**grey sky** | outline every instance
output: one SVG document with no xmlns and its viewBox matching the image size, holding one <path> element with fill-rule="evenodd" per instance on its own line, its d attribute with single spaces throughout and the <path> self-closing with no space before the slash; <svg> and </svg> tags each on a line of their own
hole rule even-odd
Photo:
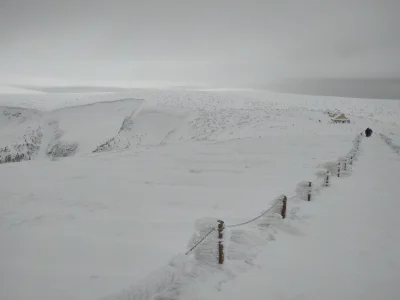
<svg viewBox="0 0 400 300">
<path fill-rule="evenodd" d="M 285 78 L 304 77 L 400 77 L 400 0 L 327 0 L 225 1 L 191 1 L 165 0 L 161 1 L 75 0 L 0 0 L 0 83 L 31 77 L 90 80 L 159 80 L 216 82 L 236 85 L 258 83 Z"/>
</svg>

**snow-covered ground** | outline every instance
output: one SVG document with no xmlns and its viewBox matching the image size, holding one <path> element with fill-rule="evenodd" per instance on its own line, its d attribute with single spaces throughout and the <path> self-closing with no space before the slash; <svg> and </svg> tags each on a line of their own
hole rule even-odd
<svg viewBox="0 0 400 300">
<path fill-rule="evenodd" d="M 64 95 L 49 104 L 40 94 L 33 98 L 0 98 L 1 105 L 31 107 L 27 110 L 1 108 L 13 114 L 0 114 L 2 147 L 17 143 L 30 127 L 39 127 L 42 133 L 40 147 L 34 160 L 0 165 L 1 190 L 0 215 L 0 298 L 13 300 L 38 299 L 96 299 L 111 295 L 109 299 L 238 299 L 245 297 L 259 299 L 330 299 L 337 294 L 343 299 L 376 299 L 379 291 L 381 299 L 398 299 L 400 293 L 393 279 L 400 276 L 400 261 L 394 254 L 400 243 L 399 235 L 389 228 L 398 228 L 396 196 L 400 193 L 396 180 L 400 175 L 400 158 L 376 135 L 361 143 L 361 153 L 350 176 L 332 180 L 332 187 L 315 190 L 321 182 L 314 178 L 323 163 L 335 161 L 352 150 L 354 137 L 368 126 L 379 132 L 400 136 L 398 103 L 394 100 L 379 102 L 344 101 L 324 98 L 308 102 L 285 95 L 250 92 L 235 92 L 136 90 L 128 93 L 93 95 L 80 98 Z M 289 196 L 288 220 L 269 219 L 227 231 L 227 261 L 223 268 L 218 268 L 212 260 L 198 263 L 192 255 L 185 256 L 197 226 L 218 218 L 229 224 L 245 221 L 268 209 L 276 197 L 282 194 Z M 45 154 L 57 143 L 77 146 L 72 156 L 51 161 Z M 297 182 L 312 180 L 315 186 L 311 204 L 295 198 Z M 329 124 L 329 117 L 321 111 L 334 108 L 351 113 L 352 124 Z M 381 176 L 389 176 L 390 180 L 381 180 Z M 93 105 L 77 106 L 78 102 Z"/>
<path fill-rule="evenodd" d="M 349 178 L 337 180 L 310 204 L 303 203 L 302 208 L 303 218 L 292 223 L 298 232 L 290 234 L 280 233 L 276 241 L 265 247 L 260 247 L 260 251 L 255 263 L 258 267 L 226 283 L 220 292 L 213 292 L 208 299 L 241 299 L 245 298 L 258 299 L 365 299 L 400 299 L 400 289 L 398 282 L 400 275 L 399 243 L 400 239 L 398 211 L 400 190 L 398 182 L 400 171 L 400 159 L 376 135 L 363 141 L 361 156 Z M 385 179 L 381 180 L 384 173 Z"/>
<path fill-rule="evenodd" d="M 400 123 L 400 100 L 382 100 L 334 97 L 303 95 L 287 94 L 256 90 L 232 90 L 222 89 L 218 90 L 206 89 L 161 89 L 140 88 L 128 90 L 124 92 L 70 93 L 53 93 L 33 92 L 27 96 L 28 91 L 21 93 L 2 93 L 0 88 L 0 106 L 15 106 L 48 111 L 65 107 L 108 101 L 112 101 L 129 98 L 134 99 L 144 99 L 148 102 L 162 104 L 175 107 L 196 109 L 201 108 L 221 108 L 221 105 L 231 107 L 235 104 L 236 108 L 250 105 L 259 107 L 274 105 L 281 107 L 297 107 L 316 110 L 339 109 L 344 113 L 377 120 Z"/>
</svg>

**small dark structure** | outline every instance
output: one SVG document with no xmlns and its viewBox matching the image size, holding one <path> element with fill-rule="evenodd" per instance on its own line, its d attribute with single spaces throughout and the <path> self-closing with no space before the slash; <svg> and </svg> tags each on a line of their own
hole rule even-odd
<svg viewBox="0 0 400 300">
<path fill-rule="evenodd" d="M 368 128 L 365 130 L 365 133 L 366 137 L 370 137 L 371 136 L 373 132 L 372 129 Z"/>
</svg>

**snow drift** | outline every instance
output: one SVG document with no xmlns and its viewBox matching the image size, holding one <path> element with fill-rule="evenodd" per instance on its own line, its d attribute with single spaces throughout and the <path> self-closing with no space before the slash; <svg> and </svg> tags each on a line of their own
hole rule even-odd
<svg viewBox="0 0 400 300">
<path fill-rule="evenodd" d="M 0 162 L 14 162 L 39 158 L 53 158 L 72 156 L 76 154 L 90 153 L 103 141 L 115 135 L 126 117 L 132 114 L 143 104 L 144 100 L 124 99 L 113 102 L 104 102 L 62 109 L 46 113 L 37 111 L 32 109 L 0 107 L 0 121 L 1 125 L 0 138 L 2 145 L 0 149 Z"/>
<path fill-rule="evenodd" d="M 316 286 L 326 288 L 334 297 L 338 289 L 328 278 L 332 274 L 354 293 L 364 286 L 358 279 L 361 273 L 366 286 L 379 292 L 381 274 L 385 274 L 385 291 L 395 294 L 397 285 L 390 280 L 397 277 L 396 231 L 389 230 L 398 227 L 396 199 L 398 194 L 399 156 L 374 135 L 360 145 L 354 137 L 367 127 L 391 137 L 394 144 L 400 132 L 395 123 L 370 119 L 367 112 L 375 110 L 354 101 L 356 115 L 349 115 L 351 124 L 330 124 L 330 118 L 322 111 L 332 106 L 343 112 L 349 105 L 322 100 L 309 110 L 306 101 L 296 101 L 284 95 L 249 92 L 209 92 L 138 90 L 128 94 L 103 95 L 86 100 L 103 102 L 128 98 L 135 99 L 59 109 L 67 102 L 54 102 L 59 110 L 42 112 L 31 109 L 2 108 L 0 112 L 1 147 L 20 155 L 33 149 L 31 162 L 0 165 L 0 174 L 3 184 L 0 193 L 0 239 L 2 243 L 0 258 L 0 297 L 12 300 L 41 299 L 100 299 L 107 295 L 112 299 L 231 299 L 256 298 L 310 299 Z M 208 248 L 215 251 L 216 236 L 211 236 L 197 254 L 183 255 L 203 231 L 220 218 L 228 225 L 244 222 L 270 208 L 272 200 L 281 193 L 289 197 L 287 219 L 269 216 L 244 228 L 229 228 L 225 267 L 215 266 L 214 253 L 201 253 Z M 358 145 L 356 162 L 349 170 L 350 176 L 337 177 L 338 158 L 351 156 Z M 306 189 L 296 191 L 296 184 L 313 181 L 311 202 L 305 201 Z M 107 151 L 92 152 L 111 138 L 118 142 Z M 329 188 L 324 185 L 325 176 L 331 167 Z M 207 257 L 211 263 L 201 263 L 195 258 Z M 381 180 L 382 174 L 388 174 L 387 180 Z M 36 109 L 45 103 L 37 102 Z"/>
</svg>

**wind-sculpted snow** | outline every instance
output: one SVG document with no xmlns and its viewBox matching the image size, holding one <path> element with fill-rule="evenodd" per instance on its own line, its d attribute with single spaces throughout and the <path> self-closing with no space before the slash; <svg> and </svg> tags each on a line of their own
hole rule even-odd
<svg viewBox="0 0 400 300">
<path fill-rule="evenodd" d="M 119 101 L 102 103 L 66 108 L 49 113 L 46 117 L 57 121 L 59 129 L 63 132 L 63 136 L 58 140 L 63 144 L 72 145 L 76 145 L 76 153 L 90 153 L 105 140 L 112 138 L 117 134 L 124 119 L 132 114 L 142 106 L 144 100 L 130 99 L 125 99 Z"/>
<path fill-rule="evenodd" d="M 168 109 L 145 108 L 140 110 L 136 113 L 129 116 L 124 119 L 117 135 L 106 142 L 98 146 L 93 152 L 101 152 L 113 150 L 133 148 L 134 147 L 157 146 L 161 145 L 167 142 L 170 137 L 183 125 L 188 114 L 185 112 L 175 111 Z"/>
<path fill-rule="evenodd" d="M 287 134 L 289 127 L 293 131 L 303 131 L 307 128 L 315 132 L 319 130 L 324 131 L 329 122 L 329 117 L 321 112 L 315 104 L 308 109 L 299 107 L 286 101 L 277 102 L 269 99 L 260 100 L 263 93 L 224 92 L 224 93 L 193 91 L 166 91 L 136 90 L 131 93 L 136 97 L 114 101 L 105 101 L 112 97 L 102 99 L 103 102 L 65 108 L 46 113 L 41 113 L 28 109 L 8 108 L 3 111 L 0 122 L 4 123 L 9 130 L 2 130 L 2 141 L 10 140 L 12 136 L 13 143 L 3 143 L 5 148 L 4 153 L 15 145 L 19 145 L 18 135 L 23 136 L 29 127 L 41 128 L 41 141 L 39 150 L 34 150 L 33 155 L 28 155 L 29 159 L 64 157 L 117 150 L 136 149 L 161 146 L 170 143 L 176 143 L 188 141 L 223 141 L 247 138 L 260 138 L 267 134 Z M 358 119 L 361 126 L 371 125 L 363 115 L 359 117 L 350 117 L 354 123 Z M 21 154 L 13 153 L 16 158 L 7 157 L 7 161 L 17 161 L 21 159 Z M 348 126 L 338 125 L 337 130 L 353 130 Z M 383 125 L 375 121 L 374 127 Z M 324 107 L 326 112 L 327 106 L 321 104 L 320 108 Z M 313 126 L 318 122 L 321 126 Z"/>
<path fill-rule="evenodd" d="M 52 159 L 56 158 L 72 156 L 78 153 L 89 153 L 105 139 L 112 137 L 117 133 L 125 117 L 130 116 L 143 104 L 144 100 L 128 99 L 118 101 L 93 104 L 61 109 L 56 111 L 43 113 L 30 109 L 6 107 L 0 109 L 0 141 L 2 146 L 0 149 L 0 162 L 18 162 L 23 160 L 40 159 L 47 157 Z"/>
<path fill-rule="evenodd" d="M 43 132 L 39 121 L 41 117 L 41 113 L 34 110 L 11 107 L 0 107 L 0 163 L 4 163 L 17 162 L 34 159 L 38 152 L 41 144 L 41 140 Z"/>
<path fill-rule="evenodd" d="M 53 120 L 48 123 L 48 128 L 52 129 L 53 136 L 50 137 L 50 141 L 46 149 L 46 155 L 54 159 L 56 158 L 72 156 L 75 154 L 78 144 L 76 143 L 68 143 L 61 141 L 64 134 L 64 131 L 60 129 L 58 121 Z"/>
<path fill-rule="evenodd" d="M 322 111 L 329 110 L 338 110 L 347 114 L 368 119 L 392 122 L 399 124 L 400 116 L 400 100 L 368 99 L 305 95 L 288 94 L 254 90 L 238 91 L 211 91 L 171 89 L 133 89 L 125 92 L 109 93 L 56 94 L 18 95 L 0 95 L 0 105 L 25 107 L 49 111 L 60 108 L 100 102 L 110 102 L 122 99 L 142 99 L 154 106 L 164 106 L 194 111 L 203 110 L 215 110 L 227 108 L 241 109 L 246 108 L 267 109 L 286 109 L 295 107 L 310 110 Z"/>
<path fill-rule="evenodd" d="M 316 289 L 318 300 L 345 294 L 331 283 L 330 276 L 353 292 L 346 300 L 361 297 L 359 291 L 370 281 L 368 293 L 377 299 L 382 289 L 390 295 L 385 299 L 395 299 L 398 257 L 397 229 L 399 158 L 375 133 L 383 132 L 396 143 L 400 130 L 395 123 L 370 119 L 367 113 L 372 107 L 353 103 L 360 112 L 358 116 L 345 114 L 352 121 L 348 124 L 332 124 L 326 110 L 345 110 L 346 103 L 317 103 L 307 108 L 306 100 L 297 102 L 285 95 L 245 92 L 211 92 L 138 90 L 128 94 L 112 94 L 86 100 L 98 103 L 42 112 L 26 109 L 6 108 L 6 115 L 0 110 L 0 146 L 16 153 L 25 144 L 24 135 L 33 135 L 26 141 L 40 147 L 28 162 L 0 165 L 1 188 L 0 193 L 0 298 L 14 300 L 42 299 L 72 300 L 95 299 L 203 300 L 216 299 L 311 299 Z M 247 223 L 242 227 L 228 227 L 224 235 L 225 264 L 222 268 L 216 262 L 217 231 L 213 231 L 201 245 L 185 255 L 218 220 L 223 220 L 227 225 Z M 338 157 L 353 155 L 353 165 L 347 167 L 348 176 L 334 176 L 338 170 Z M 265 215 L 281 194 L 288 196 L 286 218 L 281 218 L 278 205 Z M 313 183 L 311 202 L 305 201 L 307 193 L 296 193 L 296 185 L 304 181 Z M 365 138 L 356 155 L 357 141 L 354 137 L 369 126 L 375 132 L 370 139 Z M 328 187 L 325 183 L 327 170 L 331 170 Z M 66 106 L 55 99 L 54 107 Z M 104 102 L 133 97 L 129 100 Z M 80 104 L 79 99 L 68 104 Z"/>
<path fill-rule="evenodd" d="M 42 136 L 42 131 L 40 127 L 35 129 L 29 128 L 27 130 L 22 138 L 20 142 L 6 146 L 0 149 L 0 163 L 6 163 L 17 162 L 34 159 L 38 153 L 40 147 Z"/>
<path fill-rule="evenodd" d="M 55 95 L 54 103 L 60 103 L 57 107 L 72 106 L 41 114 L 33 109 L 6 108 L 0 118 L 0 123 L 8 122 L 7 130 L 1 130 L 0 141 L 3 147 L 18 143 L 18 138 L 23 136 L 28 127 L 42 127 L 43 138 L 42 149 L 53 148 L 48 150 L 39 150 L 39 157 L 68 156 L 96 152 L 158 146 L 168 143 L 188 140 L 213 141 L 262 136 L 266 130 L 277 129 L 284 130 L 298 122 L 291 122 L 290 118 L 296 119 L 299 114 L 308 115 L 313 119 L 326 123 L 328 118 L 312 116 L 327 111 L 345 112 L 351 121 L 360 120 L 366 125 L 381 126 L 383 121 L 390 121 L 395 125 L 400 118 L 400 101 L 392 100 L 382 100 L 375 102 L 368 99 L 352 99 L 271 93 L 263 91 L 224 91 L 220 92 L 210 91 L 136 89 L 122 93 L 81 94 L 75 95 Z M 57 121 L 62 137 L 57 139 L 59 146 L 54 145 L 53 128 L 47 124 L 53 120 Z M 39 94 L 32 98 L 37 107 L 42 107 L 45 95 Z M 19 95 L 10 95 L 17 101 Z M 12 137 L 13 142 L 5 142 Z M 79 103 L 85 104 L 73 107 Z"/>
<path fill-rule="evenodd" d="M 256 257 L 257 248 L 266 244 L 273 239 L 277 232 L 276 226 L 285 227 L 280 219 L 275 219 L 271 215 L 255 223 L 259 230 L 255 232 L 241 229 L 224 230 L 224 249 L 227 261 L 223 268 L 218 264 L 217 251 L 218 235 L 216 230 L 189 255 L 179 254 L 172 258 L 168 265 L 164 266 L 153 272 L 137 283 L 117 293 L 98 300 L 158 300 L 173 299 L 177 300 L 192 299 L 208 299 L 207 295 L 213 290 L 220 290 L 223 284 L 235 278 L 238 272 L 243 272 L 252 268 Z M 204 218 L 195 221 L 195 232 L 188 244 L 188 249 L 192 248 L 204 234 L 210 231 L 217 223 L 217 218 Z"/>
</svg>

